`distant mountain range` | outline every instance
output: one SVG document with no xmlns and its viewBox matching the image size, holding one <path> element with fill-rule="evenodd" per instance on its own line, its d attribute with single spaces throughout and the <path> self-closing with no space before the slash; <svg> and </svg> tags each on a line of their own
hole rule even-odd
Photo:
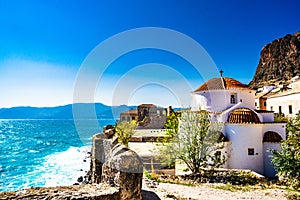
<svg viewBox="0 0 300 200">
<path fill-rule="evenodd" d="M 97 119 L 110 118 L 114 118 L 115 115 L 117 119 L 120 115 L 120 113 L 126 111 L 130 109 L 136 109 L 138 106 L 128 106 L 124 105 L 116 106 L 108 106 L 101 103 L 80 103 L 76 104 L 71 104 L 62 106 L 54 107 L 41 107 L 43 108 L 35 107 L 23 107 L 1 108 L 0 111 L 0 119 L 73 119 L 73 105 L 76 110 L 76 116 L 80 118 L 88 119 L 94 117 L 93 113 L 96 113 Z"/>
</svg>

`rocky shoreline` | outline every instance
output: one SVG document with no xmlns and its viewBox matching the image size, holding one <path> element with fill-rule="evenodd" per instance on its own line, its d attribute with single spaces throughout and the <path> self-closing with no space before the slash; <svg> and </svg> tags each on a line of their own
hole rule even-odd
<svg viewBox="0 0 300 200">
<path fill-rule="evenodd" d="M 0 193 L 0 200 L 16 199 L 23 200 L 44 200 L 48 199 L 57 200 L 68 200 L 72 199 L 73 200 L 78 199 L 85 200 L 95 200 L 99 199 L 104 200 L 119 200 L 120 194 L 118 188 L 112 187 L 106 184 L 88 184 L 84 185 L 61 186 L 53 187 L 49 187 L 31 188 L 18 191 L 14 192 L 8 192 Z"/>
<path fill-rule="evenodd" d="M 88 153 L 87 151 L 87 155 L 83 161 L 84 162 L 89 162 L 90 164 L 90 168 L 86 171 L 84 172 L 87 173 L 83 176 L 81 176 L 77 178 L 77 182 L 73 184 L 75 185 L 90 184 L 92 184 L 92 179 L 91 166 L 92 168 L 91 161 L 92 157 L 91 152 L 90 150 Z M 82 170 L 81 168 L 80 170 Z"/>
</svg>

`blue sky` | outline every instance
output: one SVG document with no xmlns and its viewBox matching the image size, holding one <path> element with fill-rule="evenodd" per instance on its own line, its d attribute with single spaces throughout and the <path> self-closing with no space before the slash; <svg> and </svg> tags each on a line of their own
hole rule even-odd
<svg viewBox="0 0 300 200">
<path fill-rule="evenodd" d="M 300 2 L 296 0 L 270 0 L 262 1 L 256 0 L 240 1 L 236 0 L 188 1 L 164 1 L 160 0 L 144 1 L 64 1 L 0 0 L 0 107 L 25 106 L 53 106 L 73 103 L 73 89 L 78 71 L 82 63 L 93 49 L 102 42 L 116 34 L 131 29 L 145 27 L 160 27 L 174 30 L 182 33 L 194 39 L 206 50 L 218 68 L 224 70 L 224 76 L 232 77 L 244 83 L 248 83 L 252 78 L 259 60 L 259 55 L 263 46 L 275 39 L 300 30 Z M 151 74 L 144 70 L 132 72 L 130 80 L 143 79 L 148 80 L 155 79 L 154 84 L 148 84 L 139 86 L 130 92 L 130 99 L 119 101 L 113 98 L 116 85 L 134 67 L 148 63 L 160 63 L 176 70 L 187 79 L 192 89 L 196 89 L 203 81 L 200 76 L 196 76 L 191 65 L 184 60 L 167 52 L 146 49 L 142 51 L 131 52 L 117 60 L 107 69 L 95 93 L 94 101 L 109 104 L 122 104 L 155 103 L 164 106 L 170 104 L 177 106 L 189 104 L 184 100 L 180 100 L 166 85 L 160 84 L 160 80 L 170 79 L 175 87 L 180 88 L 183 83 L 179 75 L 167 77 L 168 69 L 162 70 L 167 74 L 159 73 Z M 188 86 L 181 90 L 189 90 Z M 122 83 L 125 87 L 127 82 Z"/>
</svg>

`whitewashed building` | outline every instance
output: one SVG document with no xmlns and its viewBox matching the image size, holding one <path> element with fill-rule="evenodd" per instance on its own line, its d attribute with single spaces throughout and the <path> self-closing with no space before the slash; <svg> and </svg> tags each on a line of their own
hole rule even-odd
<svg viewBox="0 0 300 200">
<path fill-rule="evenodd" d="M 222 133 L 230 143 L 226 148 L 226 152 L 229 156 L 228 160 L 224 167 L 234 169 L 249 169 L 269 177 L 275 176 L 274 166 L 271 163 L 271 154 L 266 150 L 271 149 L 280 149 L 280 142 L 286 138 L 285 123 L 274 123 L 274 111 L 267 111 L 255 110 L 255 91 L 249 88 L 235 79 L 222 77 L 222 73 L 220 78 L 214 78 L 208 81 L 191 93 L 192 98 L 191 103 L 191 108 L 193 111 L 202 110 L 206 110 L 210 112 L 213 120 L 224 124 L 222 131 Z"/>
<path fill-rule="evenodd" d="M 266 100 L 267 109 L 275 112 L 276 113 L 283 114 L 287 117 L 295 117 L 295 116 L 300 110 L 300 80 L 297 81 L 290 84 L 290 89 L 288 89 L 282 92 L 273 93 L 272 95 L 268 95 L 267 99 Z"/>
</svg>

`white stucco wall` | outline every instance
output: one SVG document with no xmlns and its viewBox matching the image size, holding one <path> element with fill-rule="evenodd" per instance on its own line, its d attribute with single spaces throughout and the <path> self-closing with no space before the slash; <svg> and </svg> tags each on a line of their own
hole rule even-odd
<svg viewBox="0 0 300 200">
<path fill-rule="evenodd" d="M 300 108 L 300 93 L 296 93 L 298 94 L 294 94 L 283 96 L 278 97 L 270 98 L 267 99 L 267 108 L 268 110 L 272 110 L 276 113 L 279 113 L 279 106 L 281 106 L 282 113 L 286 116 L 289 117 L 293 117 L 299 112 Z M 289 105 L 293 106 L 292 107 L 292 114 L 289 113 Z"/>
<path fill-rule="evenodd" d="M 240 102 L 241 102 L 248 107 L 255 109 L 254 96 L 255 98 L 255 92 L 251 90 L 243 90 L 230 89 L 226 90 L 216 90 L 202 91 L 194 93 L 191 93 L 192 97 L 191 104 L 191 109 L 194 110 L 198 110 L 199 108 L 215 112 L 221 112 L 226 109 L 231 107 Z M 230 99 L 231 94 L 236 94 L 236 102 L 235 104 L 231 104 Z"/>
<path fill-rule="evenodd" d="M 239 103 L 242 99 L 242 102 L 250 108 L 255 109 L 255 91 L 251 90 L 240 90 L 238 94 L 238 101 Z"/>
<path fill-rule="evenodd" d="M 202 110 L 210 110 L 211 103 L 210 100 L 210 96 L 205 93 L 202 94 L 202 93 L 197 94 L 193 93 L 191 93 L 191 110 L 195 111 Z"/>
<path fill-rule="evenodd" d="M 264 163 L 264 175 L 270 177 L 274 177 L 276 173 L 275 172 L 274 166 L 271 162 L 272 157 L 272 153 L 268 152 L 269 148 L 270 149 L 280 150 L 280 143 L 263 142 L 265 143 L 263 143 L 264 159 L 263 157 Z M 284 123 L 272 123 L 270 124 L 264 124 L 262 129 L 263 133 L 263 137 L 266 132 L 271 131 L 278 133 L 282 138 L 284 141 L 286 138 L 286 124 Z"/>
<path fill-rule="evenodd" d="M 259 114 L 262 118 L 262 122 L 273 122 L 274 120 L 274 113 L 259 113 Z"/>
<path fill-rule="evenodd" d="M 226 123 L 223 132 L 228 138 L 231 142 L 230 156 L 227 164 L 228 168 L 239 169 L 249 169 L 268 176 L 274 176 L 274 168 L 271 162 L 270 153 L 266 150 L 271 148 L 276 149 L 280 149 L 280 145 L 277 143 L 271 144 L 263 143 L 263 137 L 266 132 L 271 131 L 278 133 L 285 141 L 286 135 L 285 130 L 286 126 L 285 123 L 272 123 L 250 124 L 234 124 Z M 248 148 L 254 148 L 254 155 L 248 155 Z"/>
<path fill-rule="evenodd" d="M 262 128 L 261 124 L 233 124 L 225 123 L 225 133 L 228 138 L 231 142 L 231 154 L 228 161 L 228 167 L 234 169 L 249 169 L 257 172 L 262 174 L 264 173 L 263 158 L 262 132 Z M 254 155 L 248 155 L 248 148 L 254 148 Z"/>
<path fill-rule="evenodd" d="M 286 123 L 269 123 L 271 124 L 266 123 L 268 124 L 263 124 L 262 128 L 262 132 L 263 134 L 269 131 L 272 131 L 278 133 L 282 138 L 284 141 L 286 138 Z"/>
</svg>

